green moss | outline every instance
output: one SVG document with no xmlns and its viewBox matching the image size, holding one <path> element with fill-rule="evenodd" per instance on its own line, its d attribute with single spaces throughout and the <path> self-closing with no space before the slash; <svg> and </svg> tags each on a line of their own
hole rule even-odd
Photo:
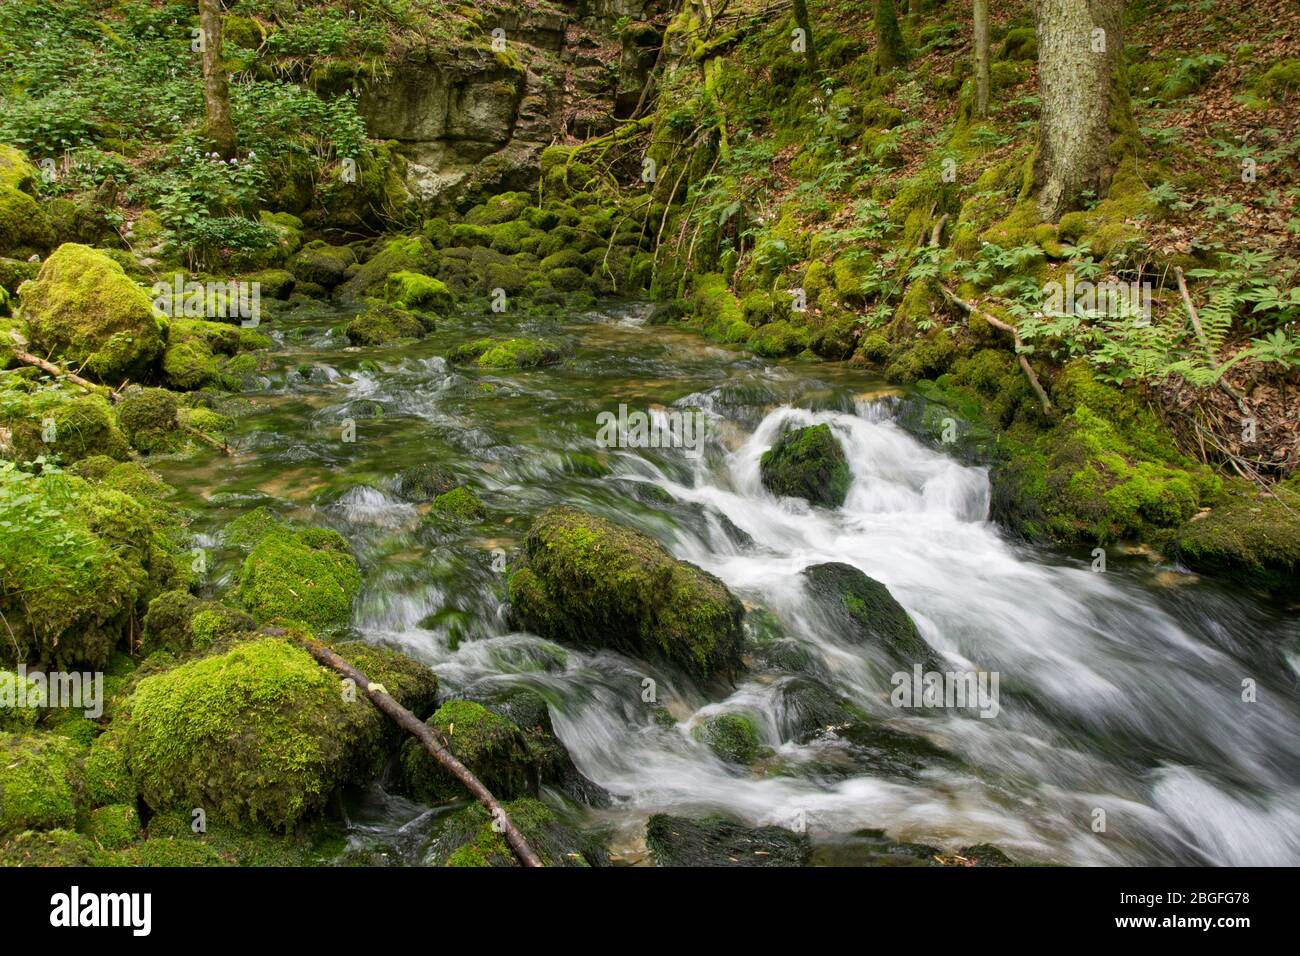
<svg viewBox="0 0 1300 956">
<path fill-rule="evenodd" d="M 373 256 L 356 269 L 339 288 L 337 294 L 345 302 L 358 302 L 368 296 L 375 296 L 385 288 L 389 277 L 395 273 L 408 272 L 430 274 L 437 270 L 438 254 L 429 241 L 422 236 L 391 239 Z"/>
<path fill-rule="evenodd" d="M 302 622 L 314 628 L 341 628 L 350 621 L 352 603 L 360 586 L 360 574 L 346 542 L 337 532 L 320 529 L 282 530 L 271 531 L 260 539 L 244 562 L 239 579 L 239 599 L 255 618 L 262 621 L 284 619 Z"/>
<path fill-rule="evenodd" d="M 399 492 L 404 498 L 414 501 L 429 501 L 454 489 L 458 483 L 455 475 L 448 469 L 437 463 L 427 462 L 411 466 L 403 470 L 398 476 Z"/>
<path fill-rule="evenodd" d="M 11 389 L 0 388 L 0 424 L 10 431 L 11 458 L 18 461 L 30 461 L 42 456 L 48 459 L 56 458 L 66 465 L 91 457 L 104 456 L 118 460 L 129 458 L 130 449 L 127 439 L 118 426 L 111 407 L 103 396 L 84 392 L 69 386 L 52 387 L 28 386 L 16 382 Z"/>
<path fill-rule="evenodd" d="M 219 641 L 256 629 L 256 623 L 249 615 L 216 602 L 200 599 L 183 590 L 164 592 L 151 602 L 143 623 L 141 652 L 146 655 L 162 650 L 181 655 L 192 650 L 210 648 Z"/>
<path fill-rule="evenodd" d="M 82 245 L 69 243 L 59 247 L 43 264 L 37 277 L 21 287 L 21 305 L 34 351 L 64 357 L 82 367 L 83 374 L 117 386 L 124 379 L 147 378 L 151 366 L 163 352 L 164 326 L 155 315 L 149 295 L 126 276 L 120 265 L 103 253 Z"/>
<path fill-rule="evenodd" d="M 270 532 L 284 529 L 284 524 L 275 513 L 265 506 L 259 506 L 241 515 L 226 526 L 223 536 L 224 543 L 228 546 L 244 550 L 250 549 Z"/>
<path fill-rule="evenodd" d="M 396 305 L 374 302 L 364 312 L 351 320 L 345 328 L 345 333 L 352 345 L 367 346 L 385 346 L 404 341 L 423 339 L 432 329 L 433 323 L 427 319 Z"/>
<path fill-rule="evenodd" d="M 753 330 L 748 339 L 748 344 L 758 355 L 770 358 L 778 358 L 797 354 L 808 348 L 809 334 L 807 329 L 794 327 L 788 321 L 778 320 Z"/>
<path fill-rule="evenodd" d="M 597 843 L 567 827 L 549 807 L 535 799 L 519 799 L 503 804 L 506 813 L 547 867 L 608 865 L 608 855 Z M 435 843 L 429 863 L 454 867 L 497 867 L 519 866 L 518 861 L 502 834 L 494 828 L 485 809 L 476 803 L 450 816 Z"/>
<path fill-rule="evenodd" d="M 35 726 L 41 714 L 41 705 L 44 699 L 41 685 L 29 677 L 21 675 L 15 671 L 0 669 L 0 733 L 6 732 L 21 733 L 31 731 Z M 18 706 L 18 700 L 26 700 L 26 706 Z"/>
<path fill-rule="evenodd" d="M 785 430 L 772 448 L 763 453 L 760 463 L 762 484 L 773 494 L 805 498 L 811 503 L 828 507 L 839 507 L 845 500 L 852 479 L 843 450 L 827 424 Z"/>
<path fill-rule="evenodd" d="M 93 808 L 109 805 L 133 802 L 137 790 L 128 768 L 120 737 L 120 727 L 114 723 L 110 729 L 93 740 L 83 763 L 81 776 L 82 798 L 86 806 Z"/>
<path fill-rule="evenodd" d="M 45 253 L 56 241 L 56 234 L 49 218 L 33 198 L 26 193 L 6 185 L 0 185 L 0 254 L 24 258 L 30 255 Z"/>
<path fill-rule="evenodd" d="M 695 820 L 655 813 L 648 822 L 646 830 L 646 845 L 653 855 L 657 865 L 662 867 L 685 866 L 695 867 L 714 866 L 802 866 L 807 863 L 811 851 L 808 837 L 776 826 L 750 828 L 716 816 Z"/>
<path fill-rule="evenodd" d="M 514 368 L 529 368 L 557 364 L 563 355 L 557 345 L 541 340 L 514 338 L 505 340 L 484 338 L 459 346 L 448 355 L 448 361 L 455 363 L 474 361 L 481 368 L 505 369 Z"/>
<path fill-rule="evenodd" d="M 521 730 L 511 721 L 473 701 L 455 700 L 443 705 L 427 722 L 435 735 L 498 799 L 507 800 L 522 796 L 537 796 L 539 784 L 538 765 Z M 401 758 L 404 784 L 410 793 L 427 802 L 441 802 L 466 796 L 465 787 L 431 757 L 419 742 L 412 739 L 403 744 Z"/>
<path fill-rule="evenodd" d="M 739 301 L 732 292 L 725 277 L 717 273 L 695 276 L 691 303 L 694 313 L 692 324 L 697 326 L 707 335 L 721 339 L 739 323 L 749 328 Z"/>
<path fill-rule="evenodd" d="M 86 837 L 69 829 L 56 829 L 43 832 L 35 831 L 24 832 L 0 843 L 0 866 L 29 867 L 82 867 L 99 865 L 101 860 L 93 843 Z"/>
<path fill-rule="evenodd" d="M 549 639 L 661 655 L 697 678 L 706 679 L 734 672 L 739 666 L 741 606 L 719 579 L 690 564 L 674 560 L 656 541 L 639 532 L 573 509 L 551 509 L 535 520 L 524 544 L 524 554 L 511 573 L 508 585 L 514 624 Z"/>
<path fill-rule="evenodd" d="M 148 388 L 130 394 L 118 403 L 115 409 L 119 425 L 134 449 L 145 454 L 173 449 L 179 442 L 176 397 L 166 389 Z"/>
<path fill-rule="evenodd" d="M 385 287 L 385 296 L 388 301 L 403 309 L 418 309 L 445 315 L 452 309 L 454 302 L 453 296 L 445 284 L 434 278 L 415 272 L 400 271 L 389 275 Z"/>
<path fill-rule="evenodd" d="M 757 730 L 752 720 L 742 714 L 720 714 L 703 719 L 692 731 L 693 737 L 706 746 L 724 761 L 739 764 L 749 764 L 759 756 L 760 748 Z"/>
<path fill-rule="evenodd" d="M 37 192 L 40 174 L 36 167 L 21 150 L 9 145 L 0 144 L 0 186 L 11 188 L 34 196 Z"/>
<path fill-rule="evenodd" d="M 1223 575 L 1250 585 L 1286 593 L 1294 593 L 1300 572 L 1300 493 L 1284 485 L 1277 486 L 1267 496 L 1242 483 L 1232 485 L 1229 493 L 1207 514 L 1189 522 L 1178 534 L 1177 551 L 1182 561 L 1194 570 Z"/>
<path fill-rule="evenodd" d="M 359 690 L 351 693 L 303 651 L 282 640 L 269 638 L 241 643 L 225 654 L 200 659 L 141 681 L 129 701 L 123 740 L 127 763 L 145 801 L 155 809 L 204 808 L 210 818 L 289 830 L 300 820 L 319 811 L 336 785 L 368 779 L 382 761 L 387 735 L 383 719 Z"/>
<path fill-rule="evenodd" d="M 81 748 L 72 741 L 57 735 L 23 736 L 0 733 L 0 766 L 5 770 L 0 776 L 0 837 L 31 829 L 52 829 L 73 826 L 77 809 L 71 782 Z"/>
<path fill-rule="evenodd" d="M 433 501 L 433 509 L 436 513 L 460 522 L 470 522 L 479 521 L 486 517 L 486 510 L 482 502 L 470 487 L 461 486 L 437 496 Z"/>
<path fill-rule="evenodd" d="M 1274 99 L 1282 99 L 1293 95 L 1300 90 L 1300 59 L 1293 58 L 1281 60 L 1270 67 L 1255 84 L 1255 90 L 1262 96 Z"/>
<path fill-rule="evenodd" d="M 898 666 L 909 667 L 918 664 L 928 668 L 937 665 L 937 657 L 922 638 L 914 622 L 884 585 L 848 564 L 828 563 L 810 567 L 801 572 L 809 593 L 832 623 L 838 635 L 860 646 L 876 647 L 886 652 Z"/>
<path fill-rule="evenodd" d="M 154 513 L 120 491 L 94 486 L 74 476 L 44 474 L 25 480 L 28 514 L 26 535 L 0 535 L 0 612 L 8 625 L 6 647 L 25 660 L 50 663 L 60 670 L 82 665 L 103 666 L 119 643 L 132 635 L 151 597 L 187 576 L 188 570 L 161 529 Z"/>
<path fill-rule="evenodd" d="M 141 831 L 141 823 L 135 806 L 128 804 L 115 804 L 99 808 L 90 812 L 85 832 L 101 849 L 114 850 L 122 849 L 138 839 Z"/>
<path fill-rule="evenodd" d="M 357 261 L 354 251 L 346 246 L 332 246 L 320 240 L 315 240 L 306 244 L 288 263 L 288 268 L 299 282 L 311 283 L 329 290 L 345 280 L 347 270 Z"/>
<path fill-rule="evenodd" d="M 201 832 L 195 832 L 193 816 L 188 809 L 158 812 L 149 822 L 146 842 L 136 844 L 118 856 L 122 865 L 231 865 L 247 867 L 296 867 L 325 865 L 336 855 L 342 844 L 336 829 L 327 825 L 309 825 L 287 835 L 256 826 L 236 826 L 221 820 L 207 819 Z"/>
</svg>

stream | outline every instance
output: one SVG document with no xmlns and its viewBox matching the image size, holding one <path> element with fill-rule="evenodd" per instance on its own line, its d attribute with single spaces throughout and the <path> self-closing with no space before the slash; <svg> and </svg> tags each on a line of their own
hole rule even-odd
<svg viewBox="0 0 1300 956">
<path fill-rule="evenodd" d="M 449 367 L 440 356 L 458 342 L 501 331 L 488 316 L 450 320 L 426 341 L 391 349 L 349 349 L 337 310 L 284 309 L 266 329 L 276 340 L 275 362 L 233 435 L 234 457 L 211 454 L 153 465 L 199 516 L 193 528 L 216 555 L 207 584 L 213 594 L 230 585 L 238 565 L 219 543 L 222 525 L 257 504 L 346 535 L 365 574 L 352 623 L 360 639 L 400 649 L 436 669 L 444 695 L 476 694 L 494 686 L 528 685 L 547 699 L 555 729 L 581 773 L 611 795 L 605 806 L 574 808 L 579 825 L 602 833 L 618 862 L 647 862 L 643 836 L 649 815 L 722 813 L 749 824 L 807 828 L 817 863 L 855 862 L 855 832 L 882 829 L 890 839 L 945 849 L 991 842 L 1022 864 L 1300 865 L 1300 711 L 1296 697 L 1300 634 L 1295 615 L 1261 597 L 1196 578 L 1147 554 L 1110 548 L 1105 573 L 1093 572 L 1091 554 L 1034 548 L 1011 540 L 988 520 L 989 476 L 915 440 L 893 422 L 899 392 L 868 372 L 835 365 L 769 362 L 682 330 L 647 325 L 647 305 L 612 304 L 561 322 L 523 322 L 509 332 L 563 341 L 571 357 L 558 368 L 502 372 Z M 671 669 L 610 651 L 564 649 L 506 626 L 504 566 L 537 512 L 564 503 L 639 527 L 674 554 L 719 576 L 748 607 L 765 609 L 801 647 L 816 678 L 866 712 L 888 737 L 923 743 L 906 757 L 831 736 L 793 742 L 791 676 L 759 668 L 711 696 Z M 950 668 L 1000 674 L 998 715 L 893 708 L 887 661 L 830 628 L 801 586 L 800 570 L 824 562 L 846 562 L 885 584 Z M 848 455 L 854 479 L 845 505 L 833 512 L 768 494 L 759 483 L 759 458 L 785 424 L 829 423 Z M 416 863 L 437 815 L 377 784 L 347 803 L 350 851 L 382 852 L 395 862 Z M 620 406 L 701 408 L 708 422 L 702 455 L 669 448 L 602 449 L 597 444 L 597 414 Z M 477 487 L 491 515 L 467 527 L 432 522 L 396 492 L 401 469 L 431 459 Z M 690 734 L 700 718 L 729 710 L 751 715 L 768 750 L 751 769 L 727 765 Z M 1242 701 L 1244 679 L 1255 681 L 1256 701 Z M 656 703 L 642 700 L 646 677 L 654 681 Z M 345 421 L 355 422 L 355 441 L 343 441 Z"/>
</svg>

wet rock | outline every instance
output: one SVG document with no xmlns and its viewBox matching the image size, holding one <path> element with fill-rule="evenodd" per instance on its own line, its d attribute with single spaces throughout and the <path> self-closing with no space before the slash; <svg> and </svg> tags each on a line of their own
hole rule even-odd
<svg viewBox="0 0 1300 956">
<path fill-rule="evenodd" d="M 773 447 L 764 453 L 760 461 L 761 481 L 772 494 L 803 498 L 812 504 L 832 508 L 843 505 L 851 480 L 851 475 L 843 449 L 833 435 L 828 423 L 784 431 Z"/>
<path fill-rule="evenodd" d="M 758 757 L 761 750 L 757 729 L 751 719 L 742 714 L 720 714 L 704 718 L 691 733 L 694 739 L 708 747 L 719 759 L 729 763 L 744 765 L 752 762 Z"/>
<path fill-rule="evenodd" d="M 433 499 L 454 489 L 460 483 L 454 473 L 440 465 L 435 463 L 421 463 L 404 469 L 398 476 L 398 492 L 406 501 L 419 502 L 432 501 Z"/>
<path fill-rule="evenodd" d="M 605 866 L 609 864 L 608 853 L 596 840 L 565 824 L 553 809 L 535 799 L 519 799 L 502 804 L 506 813 L 546 866 Z M 448 817 L 443 828 L 431 845 L 427 860 L 428 865 L 456 867 L 484 867 L 519 866 L 518 861 L 502 834 L 494 829 L 486 811 L 481 805 L 474 804 Z"/>
<path fill-rule="evenodd" d="M 697 679 L 708 679 L 733 673 L 740 668 L 742 606 L 719 579 L 693 565 L 673 559 L 655 540 L 640 532 L 571 508 L 549 509 L 535 521 L 525 541 L 524 552 L 508 579 L 512 619 L 515 625 L 546 638 L 667 658 Z"/>
<path fill-rule="evenodd" d="M 437 738 L 499 799 L 508 800 L 523 796 L 538 796 L 540 781 L 538 761 L 522 731 L 510 720 L 470 700 L 453 700 L 443 705 L 427 722 Z M 453 800 L 465 796 L 464 785 L 440 766 L 417 740 L 411 739 L 403 744 L 401 757 L 402 777 L 405 789 L 418 798 L 430 802 Z"/>
<path fill-rule="evenodd" d="M 658 814 L 650 817 L 646 832 L 646 842 L 658 866 L 804 866 L 812 853 L 808 837 L 777 826 L 747 827 L 719 817 L 708 817 L 698 820 Z"/>
<path fill-rule="evenodd" d="M 809 594 L 834 627 L 836 633 L 852 643 L 870 645 L 884 650 L 895 664 L 909 668 L 918 663 L 929 669 L 937 663 L 936 655 L 923 639 L 907 612 L 892 596 L 884 585 L 851 566 L 843 563 L 827 563 L 806 568 L 802 573 Z"/>
</svg>

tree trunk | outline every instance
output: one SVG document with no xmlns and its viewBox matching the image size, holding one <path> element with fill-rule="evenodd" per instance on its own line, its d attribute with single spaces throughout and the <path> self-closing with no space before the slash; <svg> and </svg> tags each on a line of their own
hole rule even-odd
<svg viewBox="0 0 1300 956">
<path fill-rule="evenodd" d="M 224 158 L 230 159 L 236 154 L 237 144 L 231 114 L 227 74 L 223 62 L 221 8 L 220 0 L 199 0 L 200 28 L 203 40 L 202 70 L 207 122 L 207 136 L 214 142 L 217 152 Z"/>
<path fill-rule="evenodd" d="M 806 0 L 793 0 L 794 15 L 797 25 L 804 31 L 805 54 L 809 69 L 815 83 L 819 69 L 815 50 L 813 33 Z"/>
<path fill-rule="evenodd" d="M 1122 69 L 1123 45 L 1123 0 L 1037 0 L 1038 59 L 1041 106 L 1039 139 L 1033 179 L 1039 212 L 1044 222 L 1057 222 L 1062 214 L 1080 208 L 1087 192 L 1099 198 L 1106 194 L 1114 167 L 1110 153 L 1120 112 L 1127 113 L 1127 91 Z"/>
<path fill-rule="evenodd" d="M 988 0 L 974 0 L 973 15 L 975 91 L 974 115 L 981 120 L 987 118 L 989 110 L 990 80 Z"/>
<path fill-rule="evenodd" d="M 904 64 L 907 58 L 907 51 L 900 29 L 893 0 L 876 0 L 874 23 L 874 32 L 877 46 L 876 59 L 876 72 L 882 75 Z"/>
</svg>

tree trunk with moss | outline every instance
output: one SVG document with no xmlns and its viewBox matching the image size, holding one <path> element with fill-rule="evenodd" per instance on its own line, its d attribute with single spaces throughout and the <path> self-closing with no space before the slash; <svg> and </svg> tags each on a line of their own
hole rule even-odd
<svg viewBox="0 0 1300 956">
<path fill-rule="evenodd" d="M 227 77 L 222 57 L 222 21 L 220 0 L 199 0 L 200 28 L 202 39 L 202 72 L 207 124 L 206 133 L 213 142 L 218 153 L 224 158 L 231 158 L 236 154 L 237 144 L 232 118 Z"/>
<path fill-rule="evenodd" d="M 875 7 L 874 30 L 877 48 L 876 55 L 876 70 L 878 74 L 884 74 L 904 64 L 907 58 L 907 51 L 899 25 L 893 0 L 877 0 Z"/>
<path fill-rule="evenodd" d="M 1116 164 L 1114 144 L 1130 113 L 1123 69 L 1123 0 L 1037 0 L 1038 55 L 1041 109 L 1038 148 L 1034 168 L 1034 189 L 1040 215 L 1045 222 L 1056 222 L 1065 213 L 1081 208 L 1088 194 L 1097 197 L 1105 196 Z"/>
<path fill-rule="evenodd" d="M 793 0 L 794 17 L 797 25 L 804 33 L 805 56 L 815 83 L 819 69 L 815 50 L 813 33 L 806 0 Z"/>
<path fill-rule="evenodd" d="M 973 13 L 975 93 L 974 115 L 980 119 L 987 118 L 989 110 L 990 80 L 988 0 L 974 0 Z"/>
</svg>

